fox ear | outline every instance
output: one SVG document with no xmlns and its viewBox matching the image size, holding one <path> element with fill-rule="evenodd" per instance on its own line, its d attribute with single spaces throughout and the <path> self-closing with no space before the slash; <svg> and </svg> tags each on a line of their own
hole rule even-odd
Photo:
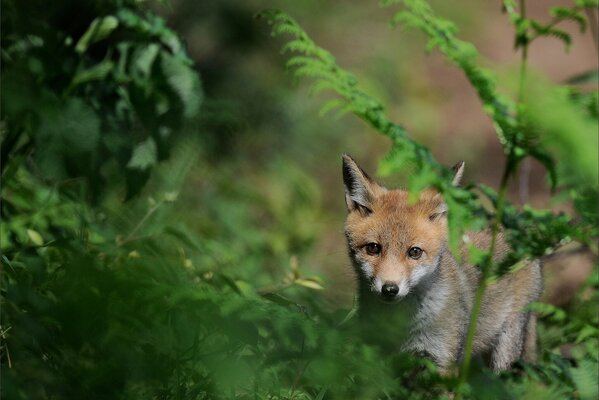
<svg viewBox="0 0 599 400">
<path fill-rule="evenodd" d="M 352 211 L 357 210 L 364 215 L 369 215 L 372 211 L 372 201 L 374 197 L 373 185 L 376 185 L 370 178 L 357 164 L 348 154 L 343 154 L 343 177 L 346 203 L 348 211 Z"/>
<path fill-rule="evenodd" d="M 455 186 L 460 186 L 461 184 L 463 174 L 465 165 L 465 161 L 459 161 L 458 163 L 453 166 L 454 176 L 452 181 L 452 185 Z"/>
<path fill-rule="evenodd" d="M 448 211 L 448 207 L 441 195 L 442 194 L 437 194 L 434 198 L 434 208 L 428 218 L 432 221 L 437 221 L 442 217 L 446 216 Z M 464 170 L 465 165 L 464 161 L 460 161 L 452 167 L 454 174 L 452 181 L 452 186 L 460 186 Z"/>
<path fill-rule="evenodd" d="M 437 204 L 432 212 L 429 216 L 429 220 L 432 221 L 436 221 L 443 217 L 447 215 L 448 209 L 448 207 L 446 203 L 442 199 L 440 194 L 434 197 Z"/>
</svg>

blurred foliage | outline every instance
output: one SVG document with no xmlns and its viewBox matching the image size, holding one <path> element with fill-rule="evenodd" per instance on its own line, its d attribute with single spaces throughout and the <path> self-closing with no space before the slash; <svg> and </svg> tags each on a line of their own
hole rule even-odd
<svg viewBox="0 0 599 400">
<path fill-rule="evenodd" d="M 66 3 L 48 8 L 43 1 L 24 2 L 7 0 L 2 2 L 2 96 L 2 171 L 10 164 L 18 165 L 16 158 L 23 162 L 35 148 L 30 161 L 44 178 L 55 180 L 70 178 L 84 179 L 91 195 L 98 196 L 107 180 L 124 179 L 128 198 L 137 193 L 148 178 L 150 169 L 156 162 L 167 158 L 174 139 L 180 132 L 186 119 L 197 115 L 202 96 L 200 80 L 175 33 L 165 26 L 163 19 L 140 9 L 139 2 L 129 1 Z"/>
<path fill-rule="evenodd" d="M 3 397 L 13 399 L 128 398 L 209 399 L 447 398 L 452 390 L 470 398 L 596 398 L 597 394 L 599 282 L 594 274 L 567 310 L 539 303 L 532 306 L 541 318 L 541 357 L 536 365 L 523 364 L 499 377 L 480 367 L 465 385 L 453 377 L 439 377 L 432 361 L 396 352 L 395 327 L 358 324 L 354 310 L 333 309 L 321 293 L 326 282 L 310 273 L 309 255 L 326 221 L 320 209 L 322 195 L 312 176 L 287 158 L 283 148 L 265 164 L 262 175 L 251 174 L 253 166 L 242 158 L 231 164 L 218 159 L 236 155 L 237 146 L 250 144 L 249 157 L 261 158 L 252 151 L 263 140 L 290 147 L 299 144 L 282 132 L 277 138 L 261 137 L 258 126 L 285 127 L 287 117 L 274 102 L 263 101 L 251 79 L 235 67 L 245 56 L 216 55 L 201 78 L 178 36 L 155 11 L 159 5 L 131 0 L 44 3 L 37 1 L 2 0 L 2 172 L 0 232 L 2 313 L 0 329 Z M 548 168 L 555 188 L 575 204 L 575 216 L 500 203 L 498 194 L 485 186 L 457 189 L 447 184 L 450 171 L 436 162 L 427 148 L 412 139 L 406 129 L 389 119 L 381 102 L 358 86 L 357 78 L 340 68 L 332 54 L 319 47 L 294 20 L 279 12 L 264 12 L 278 34 L 292 34 L 284 50 L 295 53 L 287 63 L 297 77 L 316 77 L 313 93 L 331 90 L 339 96 L 325 104 L 323 111 L 352 112 L 392 140 L 392 149 L 379 166 L 384 173 L 412 171 L 409 186 L 414 193 L 431 184 L 443 192 L 449 205 L 453 247 L 462 229 L 490 224 L 502 208 L 501 221 L 515 242 L 511 263 L 547 253 L 572 239 L 593 247 L 597 236 L 597 173 L 596 169 L 597 91 L 583 88 L 591 73 L 558 87 L 531 76 L 522 101 L 499 96 L 492 71 L 479 66 L 475 47 L 456 38 L 456 26 L 436 16 L 425 1 L 405 1 L 392 22 L 414 26 L 427 33 L 431 43 L 462 69 L 479 94 L 505 148 L 512 175 L 524 157 L 536 157 Z M 248 48 L 257 40 L 250 9 L 228 2 L 204 2 L 193 9 L 202 27 L 229 26 L 222 39 L 230 49 Z M 511 2 L 503 2 L 516 29 L 518 47 L 540 35 L 560 36 L 554 28 L 523 18 Z M 555 23 L 572 18 L 585 28 L 583 9 L 597 4 L 581 0 L 572 7 L 551 10 Z M 257 124 L 250 139 L 234 143 L 229 136 L 248 118 Z M 323 135 L 298 142 L 315 152 L 330 139 Z M 510 265 L 498 265 L 493 272 L 508 273 Z M 243 81 L 248 90 L 234 97 Z"/>
</svg>

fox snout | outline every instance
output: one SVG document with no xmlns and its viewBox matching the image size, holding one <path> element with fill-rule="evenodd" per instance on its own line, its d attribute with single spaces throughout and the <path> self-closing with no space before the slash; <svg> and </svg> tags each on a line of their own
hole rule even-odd
<svg viewBox="0 0 599 400">
<path fill-rule="evenodd" d="M 384 283 L 382 287 L 381 294 L 383 298 L 395 298 L 395 297 L 399 292 L 399 287 L 397 284 L 393 283 Z"/>
<path fill-rule="evenodd" d="M 377 293 L 383 301 L 388 302 L 394 302 L 399 300 L 406 296 L 410 291 L 410 287 L 408 283 L 405 279 L 395 280 L 386 280 L 384 281 L 379 278 L 375 278 L 372 287 L 373 291 Z"/>
</svg>

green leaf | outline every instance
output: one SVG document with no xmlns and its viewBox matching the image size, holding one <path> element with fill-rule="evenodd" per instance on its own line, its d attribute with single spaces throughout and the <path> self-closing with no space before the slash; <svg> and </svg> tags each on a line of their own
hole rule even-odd
<svg viewBox="0 0 599 400">
<path fill-rule="evenodd" d="M 315 279 L 311 278 L 301 278 L 295 280 L 294 283 L 312 289 L 318 290 L 322 290 L 324 289 L 322 285 Z"/>
<path fill-rule="evenodd" d="M 587 84 L 592 83 L 597 84 L 599 81 L 599 70 L 595 69 L 594 70 L 588 71 L 568 78 L 566 82 L 573 85 L 580 84 Z"/>
<path fill-rule="evenodd" d="M 200 81 L 197 72 L 183 62 L 180 58 L 173 56 L 165 51 L 161 51 L 161 67 L 164 75 L 169 85 L 178 96 L 183 106 L 183 113 L 185 117 L 192 117 L 197 114 L 202 98 L 202 90 Z"/>
<path fill-rule="evenodd" d="M 528 77 L 527 92 L 525 96 L 527 125 L 531 127 L 534 132 L 543 132 L 538 136 L 542 146 L 535 145 L 529 149 L 531 155 L 546 165 L 554 164 L 548 157 L 546 148 L 559 160 L 560 171 L 566 171 L 560 177 L 563 181 L 574 182 L 578 185 L 583 186 L 595 185 L 599 178 L 599 172 L 597 168 L 599 158 L 598 127 L 596 118 L 589 118 L 584 111 L 571 102 L 568 91 L 556 87 L 531 73 Z"/>
<path fill-rule="evenodd" d="M 327 391 L 327 389 L 326 388 L 322 388 L 319 392 L 315 399 L 313 400 L 323 400 L 325 395 Z"/>
<path fill-rule="evenodd" d="M 112 70 L 114 66 L 113 62 L 109 60 L 106 60 L 99 63 L 88 69 L 83 70 L 76 73 L 72 81 L 70 86 L 74 87 L 83 83 L 95 80 L 101 80 L 105 78 Z"/>
<path fill-rule="evenodd" d="M 557 6 L 553 6 L 555 7 L 551 7 L 549 12 L 551 16 L 561 19 L 566 20 L 571 20 L 576 22 L 579 26 L 580 31 L 583 32 L 586 30 L 586 24 L 587 22 L 585 16 L 581 12 L 565 7 Z"/>
<path fill-rule="evenodd" d="M 147 79 L 150 75 L 153 64 L 156 59 L 160 49 L 159 45 L 155 43 L 152 43 L 145 46 L 137 47 L 133 53 L 131 62 L 135 77 L 141 79 Z"/>
<path fill-rule="evenodd" d="M 27 229 L 27 234 L 31 241 L 31 242 L 37 246 L 41 246 L 45 243 L 40 233 L 32 229 Z"/>
<path fill-rule="evenodd" d="M 538 302 L 534 302 L 527 307 L 532 311 L 536 312 L 540 317 L 545 317 L 550 319 L 555 322 L 561 322 L 565 321 L 567 316 L 566 312 L 562 309 L 554 306 L 550 304 Z"/>
<path fill-rule="evenodd" d="M 118 27 L 119 23 L 118 19 L 111 15 L 104 17 L 99 17 L 93 20 L 89 27 L 76 44 L 75 51 L 81 54 L 85 52 L 90 45 L 105 38 Z"/>
<path fill-rule="evenodd" d="M 65 103 L 54 98 L 43 98 L 39 108 L 40 122 L 33 135 L 36 146 L 35 159 L 42 174 L 48 178 L 58 179 L 67 177 L 67 161 L 72 161 L 79 165 L 89 164 L 89 154 L 96 149 L 100 141 L 100 121 L 94 110 L 81 99 L 77 98 L 71 98 Z"/>
<path fill-rule="evenodd" d="M 77 98 L 70 99 L 60 117 L 58 117 L 60 124 L 53 129 L 62 129 L 61 135 L 63 136 L 65 145 L 67 146 L 64 150 L 71 153 L 73 150 L 82 152 L 94 150 L 99 142 L 100 134 L 100 121 L 95 111 L 82 100 Z"/>
<path fill-rule="evenodd" d="M 547 172 L 549 180 L 550 188 L 552 192 L 556 189 L 558 183 L 558 179 L 555 160 L 542 148 L 532 146 L 526 149 L 526 150 L 530 155 L 532 157 L 541 163 L 545 168 Z"/>
<path fill-rule="evenodd" d="M 127 167 L 133 169 L 145 170 L 157 163 L 157 148 L 156 143 L 152 137 L 149 137 L 148 139 L 140 143 L 134 148 L 133 153 L 128 163 L 127 162 Z"/>
<path fill-rule="evenodd" d="M 599 398 L 599 367 L 596 361 L 586 359 L 581 361 L 578 367 L 570 370 L 571 375 L 581 400 L 594 400 Z"/>
</svg>

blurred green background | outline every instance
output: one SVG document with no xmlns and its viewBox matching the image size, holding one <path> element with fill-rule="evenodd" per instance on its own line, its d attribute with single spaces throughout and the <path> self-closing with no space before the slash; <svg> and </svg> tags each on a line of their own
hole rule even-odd
<svg viewBox="0 0 599 400">
<path fill-rule="evenodd" d="M 363 89 L 385 102 L 389 114 L 446 165 L 466 160 L 465 180 L 498 187 L 505 160 L 503 150 L 473 88 L 460 71 L 435 52 L 427 53 L 425 37 L 416 31 L 389 28 L 390 12 L 373 2 L 212 0 L 54 2 L 2 0 L 2 328 L 2 392 L 9 398 L 391 398 L 441 396 L 451 384 L 437 377 L 428 364 L 413 388 L 411 371 L 423 361 L 403 359 L 390 366 L 381 364 L 372 343 L 351 341 L 336 326 L 352 309 L 355 285 L 343 233 L 345 210 L 341 172 L 341 153 L 350 153 L 372 175 L 391 143 L 354 116 L 318 115 L 326 95 L 311 96 L 306 82 L 298 82 L 284 69 L 283 39 L 271 37 L 269 24 L 255 15 L 264 9 L 279 8 L 295 18 L 318 44 L 334 54 L 339 64 L 357 76 Z M 548 260 L 546 297 L 552 304 L 581 310 L 566 326 L 558 311 L 550 308 L 545 336 L 547 369 L 570 360 L 559 351 L 585 328 L 596 337 L 596 311 L 577 290 L 584 284 L 596 298 L 596 280 L 587 281 L 595 261 L 588 249 L 574 249 L 574 254 Z M 477 45 L 485 64 L 509 81 L 518 67 L 519 56 L 514 50 L 514 30 L 500 3 L 465 0 L 458 2 L 430 1 L 435 11 L 459 25 L 461 37 Z M 573 36 L 570 48 L 551 38 L 540 38 L 529 51 L 529 67 L 557 83 L 597 68 L 597 49 L 590 29 L 582 34 L 573 21 L 561 26 Z M 501 378 L 523 396 L 555 395 L 590 399 L 597 362 L 583 358 L 597 347 L 596 340 L 581 350 L 574 349 L 585 354 L 569 373 L 557 368 Z M 507 195 L 515 203 L 572 212 L 572 204 L 552 196 L 541 164 L 526 160 Z M 549 6 L 572 4 L 567 1 L 534 1 L 528 5 L 528 17 L 547 20 Z M 392 187 L 406 182 L 403 176 L 380 178 Z M 496 378 L 486 376 L 472 383 L 483 387 Z M 560 378 L 568 381 L 570 389 L 559 388 Z M 421 389 L 432 382 L 436 385 L 430 393 Z M 596 91 L 596 79 L 583 87 Z"/>
</svg>

